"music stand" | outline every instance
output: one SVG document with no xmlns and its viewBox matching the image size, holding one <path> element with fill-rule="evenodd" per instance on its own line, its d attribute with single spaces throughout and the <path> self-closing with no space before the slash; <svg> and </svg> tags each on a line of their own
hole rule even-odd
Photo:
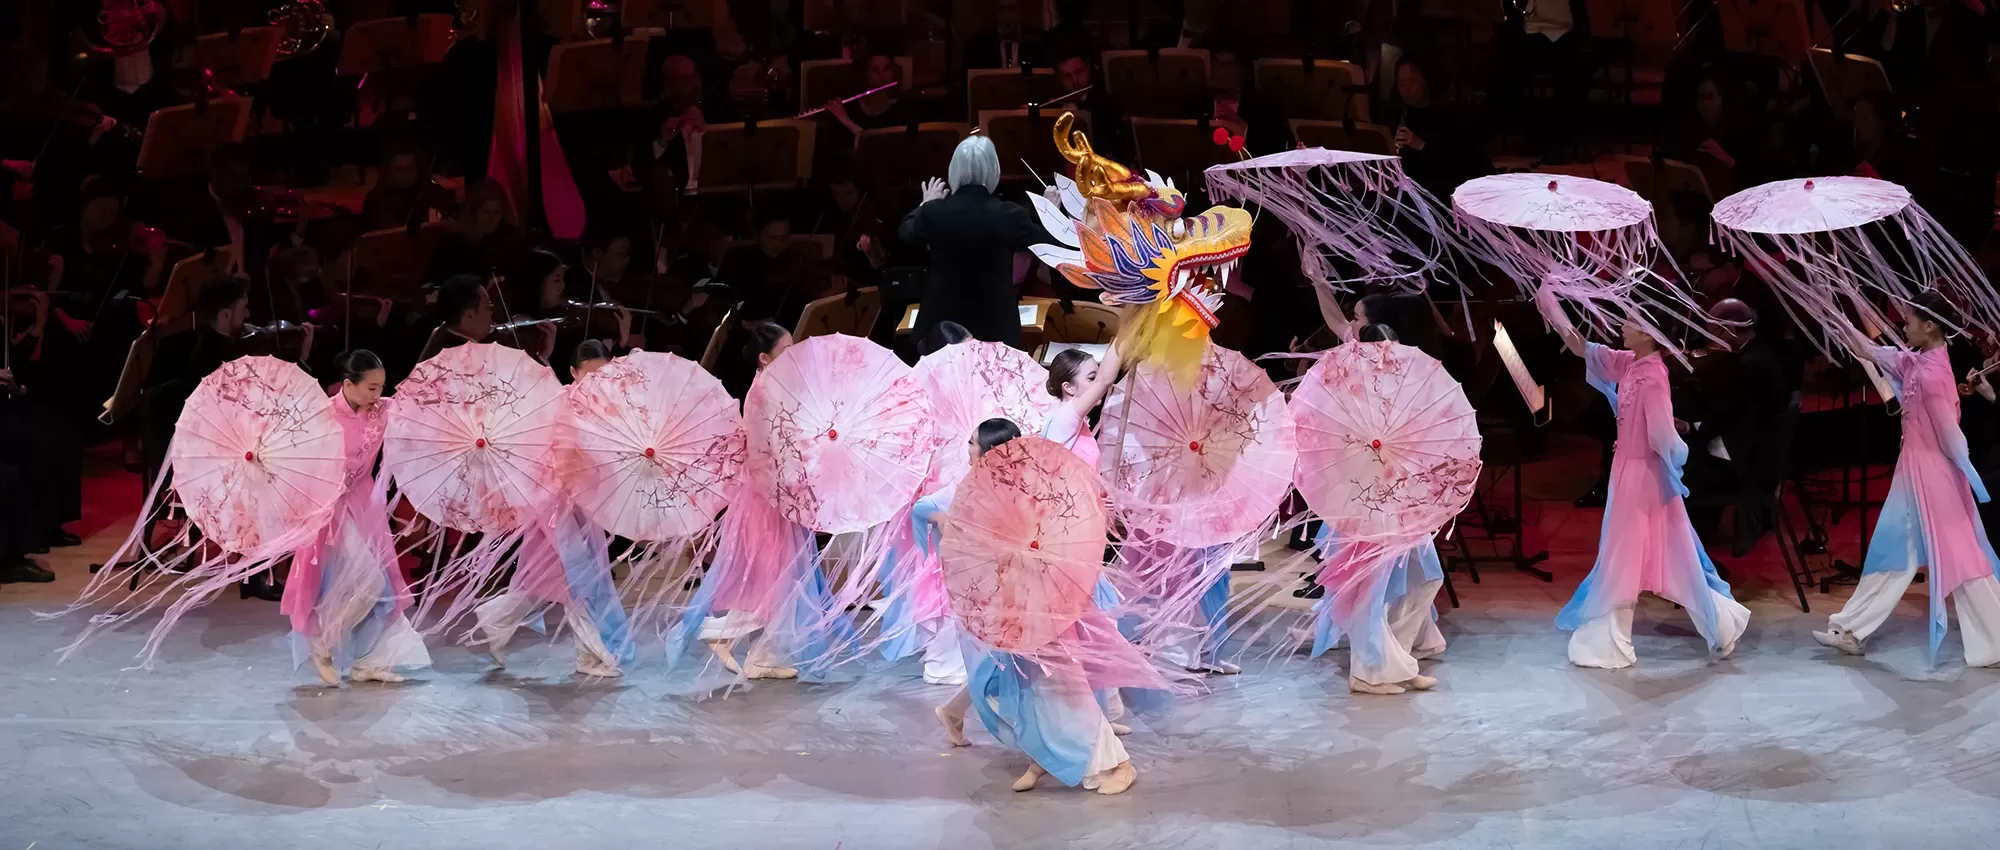
<svg viewBox="0 0 2000 850">
<path fill-rule="evenodd" d="M 692 29 L 713 28 L 719 16 L 717 10 L 726 0 L 623 0 L 620 16 L 627 27 L 657 27 L 669 29 Z"/>
<path fill-rule="evenodd" d="M 969 120 L 975 120 L 982 112 L 1020 109 L 1029 103 L 1041 103 L 1059 94 L 1053 69 L 1036 67 L 1024 73 L 1022 69 L 971 69 L 967 71 L 966 88 Z"/>
<path fill-rule="evenodd" d="M 717 325 L 712 332 L 699 361 L 702 368 L 711 374 L 716 374 L 716 367 L 729 335 L 735 313 L 733 309 L 725 311 Z"/>
<path fill-rule="evenodd" d="M 1029 334 L 1040 336 L 1046 333 L 1047 325 L 1052 312 L 1051 307 L 1057 303 L 1055 299 L 1031 296 L 1022 298 L 1017 304 L 1018 321 L 1024 336 L 1024 347 L 1032 351 L 1037 345 L 1026 345 L 1025 340 Z M 895 330 L 898 335 L 907 335 L 913 331 L 920 312 L 920 303 L 908 304 Z"/>
<path fill-rule="evenodd" d="M 424 223 L 415 227 L 400 227 L 371 231 L 358 236 L 350 251 L 352 273 L 345 289 L 349 294 L 405 301 L 414 299 L 423 286 L 430 257 L 441 240 L 456 224 L 448 221 Z"/>
<path fill-rule="evenodd" d="M 409 69 L 441 62 L 452 43 L 452 15 L 429 13 L 416 16 L 414 21 L 403 16 L 360 21 L 349 26 L 344 33 L 341 52 L 335 72 L 342 76 L 358 76 L 385 71 Z"/>
<path fill-rule="evenodd" d="M 993 140 L 998 155 L 1003 180 L 1037 179 L 1047 181 L 1052 179 L 1051 175 L 1066 171 L 1069 164 L 1053 144 L 1053 130 L 1056 118 L 1063 110 L 1047 110 L 1031 116 L 1030 110 L 986 110 L 979 114 L 979 130 Z M 1091 131 L 1088 112 L 1075 112 L 1077 130 Z"/>
<path fill-rule="evenodd" d="M 1142 50 L 1107 50 L 1102 53 L 1102 66 L 1108 91 L 1120 97 L 1128 114 L 1149 117 L 1170 117 L 1181 112 L 1181 107 L 1193 100 L 1207 100 L 1209 96 L 1209 55 L 1207 50 L 1180 48 L 1164 48 L 1156 51 Z"/>
<path fill-rule="evenodd" d="M 551 112 L 558 113 L 621 108 L 649 104 L 643 92 L 650 36 L 635 35 L 621 39 L 605 39 L 557 44 L 550 52 L 545 94 Z"/>
<path fill-rule="evenodd" d="M 754 124 L 734 123 L 709 126 L 690 157 L 696 159 L 695 176 L 686 189 L 691 194 L 715 194 L 761 190 L 785 190 L 795 188 L 811 179 L 815 125 L 809 120 L 782 120 Z"/>
<path fill-rule="evenodd" d="M 1893 90 L 1883 65 L 1877 60 L 1856 54 L 1835 54 L 1826 48 L 1812 48 L 1808 53 L 1810 64 L 1825 93 L 1833 117 L 1841 121 L 1851 121 L 1853 103 Z"/>
<path fill-rule="evenodd" d="M 853 301 L 849 304 L 847 293 L 838 293 L 817 299 L 806 305 L 793 334 L 794 339 L 802 340 L 815 336 L 839 333 L 866 338 L 873 328 L 882 307 L 878 287 L 861 287 L 856 291 Z"/>
<path fill-rule="evenodd" d="M 283 32 L 278 26 L 256 26 L 229 32 L 202 35 L 197 39 L 196 50 L 199 61 L 209 69 L 218 83 L 234 89 L 266 81 L 278 56 L 278 46 Z"/>
<path fill-rule="evenodd" d="M 251 97 L 230 96 L 156 110 L 148 118 L 137 162 L 138 173 L 147 179 L 170 178 L 205 172 L 213 149 L 224 143 L 241 141 L 247 131 L 252 105 Z"/>
<path fill-rule="evenodd" d="M 1289 123 L 1295 140 L 1306 146 L 1388 156 L 1396 156 L 1392 130 L 1382 125 L 1336 121 L 1322 121 L 1292 118 Z"/>
<path fill-rule="evenodd" d="M 138 409 L 142 401 L 145 383 L 159 339 L 193 327 L 194 319 L 191 307 L 199 293 L 209 282 L 222 276 L 230 263 L 231 248 L 221 247 L 177 261 L 170 272 L 153 319 L 131 345 L 111 397 L 104 402 L 100 422 L 111 424 Z"/>
<path fill-rule="evenodd" d="M 1359 67 L 1347 61 L 1310 61 L 1303 59 L 1264 58 L 1256 60 L 1253 67 L 1257 87 L 1277 100 L 1287 115 L 1310 119 L 1341 121 L 1351 117 L 1357 121 L 1368 121 L 1365 72 Z"/>
<path fill-rule="evenodd" d="M 1716 0 L 1716 8 L 1720 15 L 1726 49 L 1733 52 L 1771 56 L 1789 65 L 1805 61 L 1810 41 L 1806 11 L 1800 0 Z"/>
<path fill-rule="evenodd" d="M 192 307 L 202 290 L 210 283 L 225 276 L 233 258 L 233 248 L 222 246 L 179 260 L 171 269 L 161 294 L 151 326 L 173 325 L 192 314 Z"/>
<path fill-rule="evenodd" d="M 968 125 L 956 122 L 928 122 L 908 127 L 899 127 L 864 130 L 855 140 L 856 160 L 866 172 L 869 187 L 879 191 L 910 188 L 929 178 L 946 174 L 950 160 L 957 146 L 969 133 Z"/>
<path fill-rule="evenodd" d="M 1196 188 L 1203 172 L 1210 166 L 1237 161 L 1239 157 L 1226 146 L 1213 143 L 1213 128 L 1191 119 L 1160 119 L 1135 117 L 1130 119 L 1137 161 L 1142 166 L 1173 180 L 1184 192 Z"/>
</svg>

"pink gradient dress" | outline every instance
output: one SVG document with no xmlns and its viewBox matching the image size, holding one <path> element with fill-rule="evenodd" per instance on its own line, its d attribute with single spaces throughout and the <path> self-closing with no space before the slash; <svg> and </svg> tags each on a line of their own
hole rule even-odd
<svg viewBox="0 0 2000 850">
<path fill-rule="evenodd" d="M 390 525 L 385 489 L 374 473 L 391 413 L 392 399 L 382 399 L 367 410 L 357 411 L 336 395 L 331 405 L 344 430 L 346 461 L 345 489 L 331 520 L 311 545 L 296 551 L 280 609 L 293 622 L 295 661 L 303 662 L 308 652 L 329 655 L 339 670 L 353 667 L 406 668 L 426 666 L 431 662 L 421 638 L 411 627 L 404 612 L 411 598 L 397 564 L 397 551 Z"/>
<path fill-rule="evenodd" d="M 1685 607 L 1713 650 L 1731 646 L 1747 619 L 1703 549 L 1687 515 L 1681 473 L 1688 449 L 1675 430 L 1666 365 L 1659 356 L 1640 358 L 1631 352 L 1591 343 L 1585 352 L 1588 381 L 1611 399 L 1617 415 L 1617 434 L 1598 555 L 1592 570 L 1557 618 L 1558 628 L 1573 631 L 1622 610 L 1629 611 L 1642 591 L 1649 591 Z"/>
</svg>

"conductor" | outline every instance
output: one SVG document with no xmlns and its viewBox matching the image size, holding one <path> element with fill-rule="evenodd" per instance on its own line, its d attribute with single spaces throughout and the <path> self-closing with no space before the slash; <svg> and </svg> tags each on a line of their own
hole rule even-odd
<svg viewBox="0 0 2000 850">
<path fill-rule="evenodd" d="M 949 320 L 965 327 L 977 339 L 1021 346 L 1018 300 L 1013 281 L 1014 254 L 1047 237 L 1031 212 L 1021 206 L 995 197 L 1000 177 L 999 159 L 991 139 L 977 134 L 959 142 L 948 167 L 948 185 L 933 178 L 924 185 L 922 204 L 906 216 L 899 229 L 902 240 L 931 247 L 928 277 L 913 330 L 916 339 L 926 339 L 936 325 Z"/>
</svg>

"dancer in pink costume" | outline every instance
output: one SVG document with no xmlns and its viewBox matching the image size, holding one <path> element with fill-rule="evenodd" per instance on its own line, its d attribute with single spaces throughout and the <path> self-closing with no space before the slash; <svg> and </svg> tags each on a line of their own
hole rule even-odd
<svg viewBox="0 0 2000 850">
<path fill-rule="evenodd" d="M 1585 359 L 1589 382 L 1611 399 L 1617 416 L 1617 438 L 1597 560 L 1592 570 L 1557 618 L 1557 627 L 1574 632 L 1568 650 L 1571 663 L 1584 667 L 1623 668 L 1637 662 L 1631 642 L 1633 609 L 1640 591 L 1650 591 L 1686 608 L 1700 633 L 1719 657 L 1728 658 L 1747 625 L 1750 611 L 1734 599 L 1703 549 L 1687 515 L 1681 473 L 1688 449 L 1674 429 L 1667 369 L 1658 344 L 1639 321 L 1623 327 L 1624 351 L 1584 341 L 1550 292 L 1537 296 L 1537 305 L 1571 352 Z"/>
<path fill-rule="evenodd" d="M 1048 391 L 1061 402 L 1050 414 L 1040 435 L 1068 448 L 1095 469 L 1100 457 L 1100 449 L 1089 427 L 1088 415 L 1102 400 L 1118 377 L 1120 365 L 1118 346 L 1113 343 L 1101 364 L 1083 350 L 1071 349 L 1058 354 L 1050 364 Z"/>
<path fill-rule="evenodd" d="M 1863 642 L 1887 620 L 1920 568 L 1929 570 L 1929 658 L 1933 664 L 1948 626 L 1945 598 L 1956 600 L 1967 667 L 2000 666 L 2000 563 L 1980 521 L 1976 502 L 1988 501 L 1988 493 L 1970 461 L 1966 441 L 1959 427 L 1959 398 L 1946 347 L 1948 329 L 1963 326 L 1959 313 L 1944 297 L 1933 291 L 1921 293 L 1902 310 L 1905 334 L 1915 351 L 1875 344 L 1848 325 L 1848 345 L 1857 357 L 1878 365 L 1893 383 L 1902 405 L 1902 439 L 1892 483 L 1868 547 L 1860 583 L 1842 610 L 1830 617 L 1827 630 L 1812 633 L 1818 643 L 1851 655 L 1863 655 Z"/>
<path fill-rule="evenodd" d="M 575 669 L 580 676 L 617 679 L 635 656 L 627 614 L 612 578 L 606 534 L 584 516 L 565 487 L 523 534 L 508 590 L 475 608 L 479 641 L 498 664 L 505 667 L 504 650 L 515 632 L 524 625 L 539 630 L 547 607 L 560 605 L 577 650 Z M 580 377 L 600 369 L 611 358 L 603 343 L 589 339 L 578 346 L 572 360 L 572 373 Z"/>
<path fill-rule="evenodd" d="M 311 544 L 296 551 L 280 609 L 292 621 L 295 657 L 307 658 L 326 685 L 339 685 L 343 669 L 352 681 L 404 682 L 397 670 L 426 667 L 431 663 L 425 644 L 404 615 L 411 597 L 398 566 L 396 544 L 390 529 L 384 482 L 373 475 L 390 415 L 390 400 L 381 398 L 386 374 L 379 358 L 367 350 L 355 350 L 339 359 L 343 380 L 334 386 L 333 410 L 343 429 L 346 451 L 345 489 L 329 524 Z"/>
</svg>

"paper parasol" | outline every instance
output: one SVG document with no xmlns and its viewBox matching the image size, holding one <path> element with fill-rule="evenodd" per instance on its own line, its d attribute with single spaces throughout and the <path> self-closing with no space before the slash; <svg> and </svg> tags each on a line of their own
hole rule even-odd
<svg viewBox="0 0 2000 850">
<path fill-rule="evenodd" d="M 1678 357 L 1673 341 L 1680 336 L 1658 327 L 1649 316 L 1699 317 L 1704 313 L 1680 281 L 1684 279 L 1657 233 L 1650 203 L 1629 189 L 1594 179 L 1538 173 L 1509 173 L 1478 178 L 1461 185 L 1453 194 L 1454 210 L 1477 258 L 1505 271 L 1530 297 L 1545 289 L 1582 308 L 1586 323 L 1614 340 L 1627 321 L 1635 322 Z M 1705 324 L 1697 320 L 1690 327 L 1706 335 Z"/>
<path fill-rule="evenodd" d="M 201 381 L 186 402 L 167 455 L 173 470 L 173 488 L 196 526 L 209 539 L 231 552 L 255 552 L 271 541 L 297 536 L 304 529 L 317 529 L 343 492 L 345 479 L 345 436 L 324 389 L 295 364 L 262 355 L 229 361 Z"/>
<path fill-rule="evenodd" d="M 1039 433 L 1057 400 L 1047 392 L 1048 370 L 1023 351 L 1001 343 L 974 340 L 947 346 L 919 360 L 914 371 L 930 402 L 939 444 L 930 461 L 930 475 L 919 491 L 927 494 L 962 478 L 969 466 L 966 444 L 980 422 L 997 417 L 1013 421 L 1024 434 Z"/>
<path fill-rule="evenodd" d="M 1447 255 L 1462 246 L 1448 207 L 1404 174 L 1399 157 L 1309 147 L 1209 167 L 1205 172 L 1206 186 L 1214 199 L 1254 203 L 1282 220 L 1301 241 L 1301 268 L 1316 285 L 1341 285 L 1348 282 L 1399 283 L 1418 289 L 1430 282 L 1458 280 Z"/>
<path fill-rule="evenodd" d="M 396 388 L 396 409 L 384 441 L 384 467 L 420 514 L 447 527 L 466 532 L 506 532 L 520 528 L 547 509 L 559 486 L 552 452 L 561 388 L 550 369 L 518 350 L 484 342 L 449 348 L 421 364 Z"/>
<path fill-rule="evenodd" d="M 960 484 L 945 522 L 940 556 L 952 610 L 967 631 L 987 645 L 1010 652 L 1030 652 L 1050 642 L 1095 607 L 1092 593 L 1100 573 L 1106 539 L 1106 519 L 1095 471 L 1063 446 L 1040 437 L 1023 437 L 1005 443 L 986 454 Z"/>
<path fill-rule="evenodd" d="M 757 378 L 746 397 L 743 417 L 748 441 L 747 470 L 753 490 L 769 499 L 787 519 L 819 532 L 837 534 L 864 530 L 888 521 L 912 502 L 926 477 L 936 438 L 930 406 L 912 370 L 890 351 L 865 339 L 839 334 L 813 337 L 790 347 Z"/>
<path fill-rule="evenodd" d="M 1927 289 L 1937 289 L 1962 311 L 1968 327 L 1990 338 L 2000 331 L 2000 299 L 1974 259 L 1897 184 L 1865 177 L 1819 177 L 1778 181 L 1740 191 L 1717 204 L 1711 216 L 1713 242 L 1740 257 L 1779 294 L 1802 328 L 1820 330 L 1814 339 L 1828 355 L 1846 350 L 1842 338 L 1850 310 L 1859 313 L 1861 324 L 1885 330 L 1900 324 L 1880 309 L 1887 303 L 1901 305 Z"/>
<path fill-rule="evenodd" d="M 1177 546 L 1196 548 L 1233 543 L 1263 527 L 1288 491 L 1298 452 L 1293 418 L 1281 393 L 1265 372 L 1238 353 L 1210 344 L 1203 358 L 1197 384 L 1182 389 L 1161 368 L 1142 364 L 1106 401 L 1100 423 L 1100 470 L 1127 523 L 1139 526 L 1153 537 Z M 1125 402 L 1128 386 L 1132 404 Z"/>
<path fill-rule="evenodd" d="M 1296 482 L 1307 503 L 1343 541 L 1405 546 L 1429 537 L 1458 514 L 1469 501 L 1479 476 L 1481 440 L 1473 411 L 1461 387 L 1437 361 L 1414 347 L 1390 342 L 1355 342 L 1331 348 L 1306 374 L 1291 400 L 1298 431 L 1299 455 Z"/>
<path fill-rule="evenodd" d="M 671 354 L 635 351 L 578 380 L 565 392 L 568 425 L 560 442 L 570 455 L 564 477 L 575 503 L 599 528 L 636 541 L 662 541 L 696 535 L 711 525 L 725 506 L 744 459 L 744 439 L 736 404 L 719 381 L 694 362 Z"/>
</svg>

